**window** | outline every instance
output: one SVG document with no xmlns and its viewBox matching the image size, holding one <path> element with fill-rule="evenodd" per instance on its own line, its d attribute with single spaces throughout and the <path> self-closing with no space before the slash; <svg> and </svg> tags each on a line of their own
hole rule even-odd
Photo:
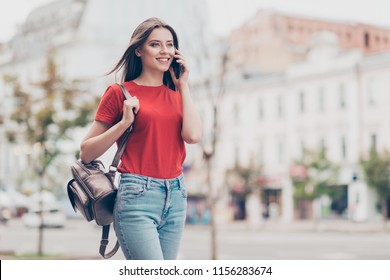
<svg viewBox="0 0 390 280">
<path fill-rule="evenodd" d="M 283 108 L 282 97 L 280 94 L 277 98 L 277 114 L 279 118 L 282 118 L 283 116 Z"/>
<path fill-rule="evenodd" d="M 264 163 L 264 146 L 263 141 L 260 141 L 259 147 L 259 151 L 258 153 L 259 157 L 259 161 L 260 165 L 263 165 Z"/>
<path fill-rule="evenodd" d="M 239 149 L 239 145 L 236 143 L 234 147 L 234 162 L 236 166 L 238 166 L 240 162 L 239 161 L 239 153 L 240 153 Z"/>
<path fill-rule="evenodd" d="M 374 80 L 372 79 L 367 82 L 367 101 L 369 106 L 375 106 L 376 100 L 375 95 Z"/>
<path fill-rule="evenodd" d="M 339 105 L 341 109 L 344 109 L 346 106 L 346 98 L 345 87 L 342 83 L 339 87 Z"/>
<path fill-rule="evenodd" d="M 323 136 L 320 140 L 319 147 L 321 152 L 325 152 L 326 150 L 326 143 L 324 138 Z"/>
<path fill-rule="evenodd" d="M 299 111 L 302 113 L 304 113 L 305 109 L 305 96 L 304 92 L 300 92 L 299 97 Z"/>
<path fill-rule="evenodd" d="M 306 149 L 304 141 L 302 140 L 300 144 L 301 148 L 300 146 L 301 150 L 301 157 L 304 158 L 306 151 Z"/>
<path fill-rule="evenodd" d="M 345 137 L 342 137 L 341 140 L 341 155 L 343 160 L 346 160 L 347 158 L 347 146 Z"/>
<path fill-rule="evenodd" d="M 318 95 L 318 108 L 320 112 L 324 112 L 325 110 L 325 99 L 324 88 L 320 87 L 322 88 L 319 88 Z"/>
<path fill-rule="evenodd" d="M 346 33 L 346 37 L 349 43 L 351 40 L 351 34 L 352 33 L 348 32 Z"/>
<path fill-rule="evenodd" d="M 280 139 L 278 143 L 278 159 L 279 163 L 283 163 L 284 153 L 284 147 L 283 143 L 284 143 L 282 139 Z"/>
<path fill-rule="evenodd" d="M 233 115 L 235 124 L 238 124 L 239 122 L 239 117 L 240 113 L 239 111 L 239 107 L 238 103 L 234 103 L 233 111 Z"/>
<path fill-rule="evenodd" d="M 369 33 L 366 32 L 364 35 L 364 40 L 366 49 L 367 48 L 369 48 L 370 44 L 370 38 Z"/>
<path fill-rule="evenodd" d="M 264 119 L 264 106 L 263 102 L 264 103 L 262 99 L 259 99 L 258 103 L 259 105 L 259 119 L 262 120 Z"/>
<path fill-rule="evenodd" d="M 376 134 L 372 134 L 371 137 L 371 142 L 370 147 L 371 151 L 375 151 L 373 152 L 377 151 L 377 136 Z"/>
</svg>

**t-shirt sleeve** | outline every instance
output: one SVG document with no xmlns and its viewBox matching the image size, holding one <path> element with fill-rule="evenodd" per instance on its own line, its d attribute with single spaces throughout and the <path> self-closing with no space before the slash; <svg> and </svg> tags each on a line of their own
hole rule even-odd
<svg viewBox="0 0 390 280">
<path fill-rule="evenodd" d="M 122 95 L 119 95 L 112 86 L 109 86 L 103 95 L 99 104 L 95 117 L 95 121 L 101 121 L 110 125 L 113 125 L 120 121 L 123 111 L 123 102 Z"/>
</svg>

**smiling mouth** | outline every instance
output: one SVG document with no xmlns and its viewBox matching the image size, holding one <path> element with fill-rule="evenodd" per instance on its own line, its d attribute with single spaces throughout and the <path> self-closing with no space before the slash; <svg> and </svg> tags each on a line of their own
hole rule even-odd
<svg viewBox="0 0 390 280">
<path fill-rule="evenodd" d="M 169 62 L 170 58 L 157 58 L 158 61 L 164 63 L 165 63 Z"/>
</svg>

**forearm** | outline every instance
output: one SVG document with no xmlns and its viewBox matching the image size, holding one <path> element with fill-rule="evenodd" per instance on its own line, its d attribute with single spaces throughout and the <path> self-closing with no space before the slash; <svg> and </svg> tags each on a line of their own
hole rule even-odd
<svg viewBox="0 0 390 280">
<path fill-rule="evenodd" d="M 116 141 L 125 131 L 128 128 L 122 122 L 118 122 L 118 123 L 101 133 L 97 132 L 96 135 L 88 135 L 85 140 L 81 143 L 80 150 L 80 158 L 84 163 L 88 163 L 96 159 L 105 153 Z"/>
<path fill-rule="evenodd" d="M 200 117 L 197 111 L 194 103 L 191 96 L 188 84 L 187 83 L 180 87 L 179 88 L 182 97 L 183 111 L 183 119 L 182 136 L 184 141 L 189 144 L 194 144 L 199 142 L 202 138 L 203 130 Z"/>
</svg>

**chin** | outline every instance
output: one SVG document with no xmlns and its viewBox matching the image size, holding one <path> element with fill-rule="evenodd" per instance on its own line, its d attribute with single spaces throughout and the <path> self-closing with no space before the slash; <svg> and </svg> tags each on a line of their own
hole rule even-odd
<svg viewBox="0 0 390 280">
<path fill-rule="evenodd" d="M 169 71 L 169 67 L 163 67 L 165 68 L 161 68 L 159 69 L 163 72 L 165 72 Z"/>
</svg>

